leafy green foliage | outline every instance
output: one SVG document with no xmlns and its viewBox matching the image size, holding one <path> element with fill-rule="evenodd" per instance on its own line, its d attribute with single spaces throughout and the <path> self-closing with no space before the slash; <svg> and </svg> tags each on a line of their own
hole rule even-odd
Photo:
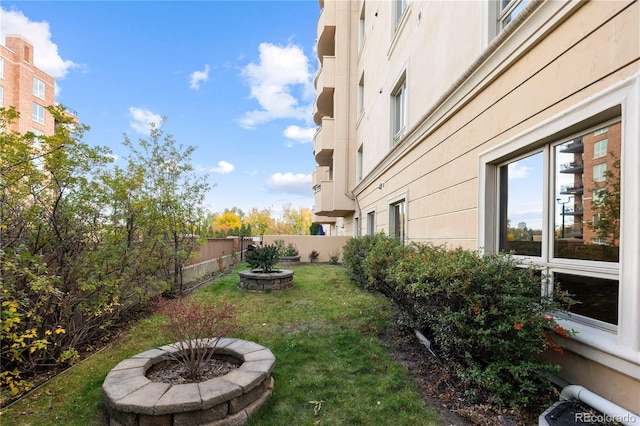
<svg viewBox="0 0 640 426">
<path fill-rule="evenodd" d="M 14 395 L 29 390 L 34 373 L 44 366 L 73 363 L 83 354 L 109 338 L 113 325 L 121 321 L 132 307 L 146 302 L 167 289 L 170 276 L 178 292 L 182 287 L 182 266 L 199 242 L 194 227 L 202 213 L 201 204 L 209 185 L 194 174 L 189 161 L 194 148 L 177 146 L 173 138 L 153 128 L 149 140 L 141 140 L 135 145 L 125 138 L 124 144 L 130 151 L 126 167 L 112 166 L 113 157 L 107 148 L 89 146 L 81 140 L 88 127 L 74 122 L 61 106 L 47 108 L 57 122 L 55 134 L 45 136 L 9 131 L 0 133 L 0 289 L 2 293 L 1 363 L 3 372 L 0 378 Z M 7 129 L 19 115 L 13 108 L 0 108 L 0 126 Z"/>
<path fill-rule="evenodd" d="M 266 245 L 264 246 L 255 248 L 254 250 L 247 252 L 246 261 L 252 269 L 260 270 L 262 272 L 267 273 L 272 272 L 279 261 L 280 257 L 278 245 Z"/>
<path fill-rule="evenodd" d="M 490 254 L 482 256 L 474 251 L 421 244 L 401 245 L 396 239 L 379 235 L 371 238 L 350 240 L 344 248 L 345 263 L 355 281 L 364 287 L 380 292 L 392 300 L 399 308 L 407 327 L 420 330 L 432 341 L 434 349 L 439 356 L 455 368 L 456 373 L 468 386 L 470 398 L 483 398 L 492 402 L 517 407 L 532 403 L 550 385 L 543 374 L 557 372 L 558 367 L 541 359 L 538 355 L 548 348 L 562 353 L 562 348 L 554 341 L 554 336 L 570 337 L 571 333 L 561 327 L 549 313 L 566 311 L 572 300 L 556 287 L 555 295 L 541 296 L 541 287 L 545 280 L 538 271 L 505 254 Z"/>
</svg>

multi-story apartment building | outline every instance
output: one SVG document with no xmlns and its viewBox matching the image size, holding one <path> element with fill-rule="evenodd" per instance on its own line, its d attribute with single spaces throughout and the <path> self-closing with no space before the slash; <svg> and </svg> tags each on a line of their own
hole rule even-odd
<svg viewBox="0 0 640 426">
<path fill-rule="evenodd" d="M 13 106 L 20 114 L 19 119 L 6 130 L 13 130 L 21 133 L 32 132 L 37 135 L 54 135 L 55 125 L 53 116 L 44 107 L 54 105 L 55 89 L 55 82 L 54 78 L 35 66 L 33 61 L 34 53 L 34 46 L 21 36 L 7 35 L 4 45 L 0 44 L 0 106 L 6 107 Z"/>
<path fill-rule="evenodd" d="M 312 146 L 317 165 L 314 174 L 314 222 L 331 223 L 344 234 L 355 236 L 383 231 L 405 241 L 430 242 L 490 252 L 504 250 L 537 264 L 581 302 L 562 323 L 579 334 L 564 341 L 565 355 L 545 354 L 563 367 L 558 381 L 580 385 L 631 411 L 640 414 L 640 139 L 640 4 L 635 0 L 598 1 L 471 0 L 467 1 L 373 0 L 346 1 L 320 0 L 317 49 L 320 66 L 315 82 L 317 93 L 314 120 L 319 127 Z"/>
</svg>

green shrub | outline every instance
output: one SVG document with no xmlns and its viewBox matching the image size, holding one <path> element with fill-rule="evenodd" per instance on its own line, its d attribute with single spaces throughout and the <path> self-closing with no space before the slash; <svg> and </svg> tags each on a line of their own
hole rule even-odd
<svg viewBox="0 0 640 426">
<path fill-rule="evenodd" d="M 334 250 L 336 251 L 331 251 L 329 254 L 329 260 L 330 264 L 335 265 L 336 265 L 339 263 L 340 257 L 340 251 L 338 250 Z"/>
<path fill-rule="evenodd" d="M 297 248 L 293 243 L 289 243 L 284 250 L 280 253 L 282 255 L 280 256 L 294 257 L 299 255 L 299 252 Z"/>
<path fill-rule="evenodd" d="M 274 244 L 275 245 L 266 245 L 262 247 L 259 247 L 247 253 L 246 260 L 252 269 L 260 270 L 263 272 L 268 273 L 273 271 L 275 266 L 278 262 L 280 257 L 279 254 L 279 250 L 278 246 Z"/>
<path fill-rule="evenodd" d="M 352 280 L 361 288 L 367 289 L 367 275 L 364 266 L 364 261 L 373 246 L 378 238 L 384 238 L 383 234 L 377 235 L 367 235 L 356 238 L 350 238 L 343 247 L 343 263 L 350 278 Z"/>
<path fill-rule="evenodd" d="M 539 271 L 506 254 L 491 254 L 482 256 L 475 251 L 420 244 L 401 245 L 393 238 L 378 236 L 374 240 L 357 243 L 350 242 L 350 248 L 368 247 L 368 254 L 355 255 L 356 250 L 350 251 L 348 268 L 357 267 L 349 273 L 366 283 L 366 287 L 383 293 L 396 304 L 407 327 L 419 330 L 429 338 L 437 355 L 454 368 L 458 376 L 467 386 L 469 397 L 517 407 L 532 403 L 550 384 L 543 375 L 558 372 L 558 366 L 540 359 L 539 354 L 547 349 L 562 351 L 552 338 L 556 334 L 571 336 L 547 313 L 565 311 L 571 300 L 557 289 L 553 297 L 542 297 L 540 289 L 545 279 Z M 345 246 L 345 265 L 348 250 Z"/>
</svg>

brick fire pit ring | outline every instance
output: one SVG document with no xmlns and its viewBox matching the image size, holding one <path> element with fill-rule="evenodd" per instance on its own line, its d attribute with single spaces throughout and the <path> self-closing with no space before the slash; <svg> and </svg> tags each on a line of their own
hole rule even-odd
<svg viewBox="0 0 640 426">
<path fill-rule="evenodd" d="M 112 426 L 133 426 L 150 424 L 171 426 L 209 424 L 215 422 L 215 425 L 243 425 L 251 415 L 269 399 L 273 391 L 274 383 L 272 373 L 275 366 L 275 357 L 269 349 L 253 342 L 232 338 L 220 338 L 216 346 L 216 354 L 237 359 L 242 363 L 238 368 L 225 375 L 201 382 L 174 385 L 167 383 L 154 382 L 148 379 L 145 374 L 153 365 L 170 360 L 169 353 L 179 350 L 173 345 L 169 345 L 147 351 L 122 361 L 109 372 L 103 383 L 103 390 L 107 412 Z"/>
</svg>

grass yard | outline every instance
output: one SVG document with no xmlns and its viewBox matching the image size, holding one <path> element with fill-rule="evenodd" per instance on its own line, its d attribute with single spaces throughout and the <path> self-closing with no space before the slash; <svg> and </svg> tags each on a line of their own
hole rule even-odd
<svg viewBox="0 0 640 426">
<path fill-rule="evenodd" d="M 381 296 L 363 292 L 348 280 L 341 266 L 322 264 L 302 264 L 290 268 L 295 270 L 295 288 L 282 293 L 248 293 L 237 290 L 238 276 L 237 271 L 206 286 L 190 296 L 207 301 L 223 297 L 236 306 L 241 327 L 230 336 L 253 341 L 271 349 L 277 361 L 274 373 L 275 385 L 273 396 L 250 420 L 249 425 L 436 425 L 442 423 L 435 411 L 423 405 L 421 392 L 404 368 L 391 360 L 379 336 L 389 325 L 393 314 L 391 304 Z M 113 342 L 109 347 L 83 361 L 3 410 L 0 421 L 4 425 L 106 425 L 101 388 L 102 382 L 109 370 L 122 360 L 148 349 L 168 343 L 158 333 L 158 317 L 152 316 L 137 322 L 126 335 Z"/>
</svg>

